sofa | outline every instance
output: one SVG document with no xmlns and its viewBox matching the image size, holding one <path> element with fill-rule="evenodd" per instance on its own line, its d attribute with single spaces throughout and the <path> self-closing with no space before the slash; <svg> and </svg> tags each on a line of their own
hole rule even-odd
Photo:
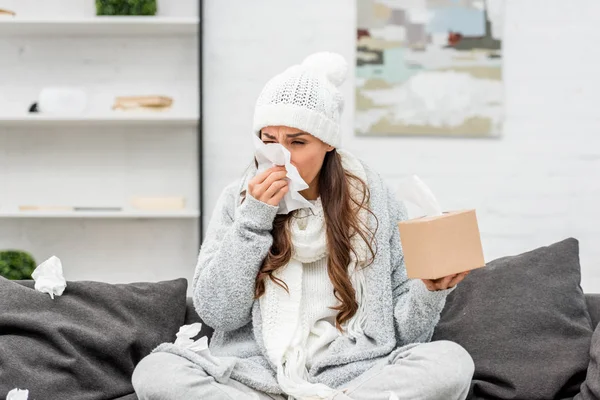
<svg viewBox="0 0 600 400">
<path fill-rule="evenodd" d="M 600 294 L 585 294 L 586 304 L 590 315 L 593 329 L 597 326 L 600 321 Z M 190 324 L 198 322 L 202 323 L 201 319 L 196 312 L 191 297 L 186 298 L 185 324 Z M 210 338 L 213 332 L 212 328 L 203 324 L 201 331 L 198 337 L 206 336 Z"/>
<path fill-rule="evenodd" d="M 475 360 L 475 370 L 469 399 L 551 399 L 600 400 L 600 327 L 600 294 L 584 294 L 580 287 L 579 244 L 576 239 L 569 239 L 517 255 L 505 257 L 489 262 L 485 268 L 474 270 L 448 297 L 432 340 L 452 340 L 466 348 Z M 97 282 L 69 282 L 63 295 L 54 299 L 34 289 L 34 281 L 10 281 L 0 277 L 0 400 L 13 388 L 29 389 L 29 400 L 96 400 L 105 399 L 136 400 L 129 378 L 136 364 L 162 342 L 173 342 L 180 326 L 201 321 L 188 297 L 186 280 L 116 284 Z M 204 325 L 198 337 L 212 335 L 210 327 Z"/>
<path fill-rule="evenodd" d="M 593 329 L 597 327 L 600 321 L 600 294 L 584 294 L 588 312 L 589 312 Z M 186 301 L 186 305 L 185 324 L 190 324 L 198 322 L 202 323 L 201 319 L 196 312 L 191 298 L 188 297 Z M 210 338 L 213 332 L 213 329 L 203 323 L 201 331 L 198 337 L 206 336 Z"/>
</svg>

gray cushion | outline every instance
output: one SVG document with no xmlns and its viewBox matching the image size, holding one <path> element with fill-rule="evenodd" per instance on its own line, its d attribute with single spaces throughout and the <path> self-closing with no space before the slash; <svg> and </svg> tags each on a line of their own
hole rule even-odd
<svg viewBox="0 0 600 400">
<path fill-rule="evenodd" d="M 159 343 L 175 340 L 175 334 L 184 321 L 187 283 L 185 279 L 154 283 L 110 284 L 97 282 L 69 282 L 63 295 L 52 300 L 49 295 L 33 290 L 33 281 L 14 282 L 0 277 L 0 396 L 4 396 L 9 390 L 17 387 L 30 390 L 30 399 L 92 400 L 119 398 L 133 393 L 130 379 L 135 365 Z"/>
<path fill-rule="evenodd" d="M 452 340 L 462 345 L 474 359 L 475 369 L 470 398 L 477 399 L 561 399 L 576 396 L 585 377 L 590 341 L 592 333 L 591 323 L 580 281 L 579 249 L 577 240 L 571 238 L 558 243 L 519 255 L 501 258 L 491 262 L 484 268 L 472 271 L 449 297 L 432 340 Z"/>
<path fill-rule="evenodd" d="M 600 324 L 596 328 L 592 337 L 592 341 L 590 349 L 590 360 L 587 372 L 586 380 L 581 387 L 581 393 L 575 397 L 575 400 L 600 400 Z"/>
<path fill-rule="evenodd" d="M 588 309 L 592 322 L 592 327 L 595 328 L 600 321 L 600 294 L 586 294 L 586 298 Z"/>
</svg>

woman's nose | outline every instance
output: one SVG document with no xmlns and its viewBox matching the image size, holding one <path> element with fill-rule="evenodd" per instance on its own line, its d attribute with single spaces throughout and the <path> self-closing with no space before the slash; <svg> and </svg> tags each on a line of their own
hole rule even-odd
<svg viewBox="0 0 600 400">
<path fill-rule="evenodd" d="M 291 153 L 292 150 L 291 147 L 290 147 L 284 143 L 280 143 L 283 147 L 287 149 Z M 277 143 L 279 143 L 278 141 Z"/>
</svg>

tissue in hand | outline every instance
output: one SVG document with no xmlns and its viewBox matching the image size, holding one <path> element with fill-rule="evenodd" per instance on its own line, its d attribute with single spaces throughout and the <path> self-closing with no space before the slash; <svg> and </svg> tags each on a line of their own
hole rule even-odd
<svg viewBox="0 0 600 400">
<path fill-rule="evenodd" d="M 57 256 L 52 256 L 36 268 L 32 274 L 32 277 L 35 281 L 35 289 L 41 292 L 48 293 L 53 300 L 55 296 L 61 296 L 67 285 L 63 273 L 62 265 L 60 260 Z"/>
<path fill-rule="evenodd" d="M 438 202 L 428 187 L 416 176 L 413 176 L 402 182 L 398 189 L 398 195 L 399 199 L 408 201 L 420 207 L 426 216 L 399 222 L 400 237 L 408 279 L 435 279 L 485 266 L 485 263 L 475 209 L 456 211 L 442 212 Z"/>
<path fill-rule="evenodd" d="M 14 389 L 7 393 L 6 400 L 28 400 L 29 391 L 27 390 L 18 389 Z"/>
<path fill-rule="evenodd" d="M 287 177 L 289 188 L 279 205 L 278 214 L 286 214 L 297 209 L 306 208 L 311 208 L 315 207 L 298 192 L 306 189 L 310 186 L 303 180 L 295 166 L 291 164 L 291 154 L 285 147 L 280 144 L 264 144 L 261 139 L 254 135 L 254 142 L 256 149 L 255 156 L 258 163 L 258 174 L 274 166 L 285 166 L 287 173 Z"/>
</svg>

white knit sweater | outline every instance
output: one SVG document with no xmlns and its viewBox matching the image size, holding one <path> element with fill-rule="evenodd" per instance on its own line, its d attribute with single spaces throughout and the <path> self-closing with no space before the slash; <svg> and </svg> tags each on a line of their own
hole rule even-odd
<svg viewBox="0 0 600 400">
<path fill-rule="evenodd" d="M 278 381 L 284 391 L 290 395 L 290 399 L 321 399 L 334 397 L 337 391 L 321 384 L 312 384 L 307 381 L 308 371 L 314 362 L 318 361 L 319 356 L 325 354 L 328 347 L 334 340 L 340 336 L 340 332 L 335 328 L 335 319 L 337 312 L 330 308 L 340 303 L 334 296 L 333 286 L 329 278 L 327 270 L 327 256 L 314 262 L 302 264 L 301 285 L 301 299 L 298 310 L 297 319 L 279 318 L 278 323 L 287 325 L 280 332 L 291 329 L 294 333 L 289 344 L 284 350 L 283 363 L 278 366 Z M 280 299 L 279 304 L 284 307 L 290 303 Z M 270 340 L 285 339 L 284 336 L 273 336 Z M 264 343 L 268 348 L 272 343 Z"/>
<path fill-rule="evenodd" d="M 303 399 L 323 399 L 333 397 L 338 391 L 323 384 L 309 383 L 308 370 L 319 354 L 327 350 L 328 345 L 340 336 L 340 332 L 335 327 L 336 311 L 329 308 L 339 303 L 333 293 L 333 288 L 327 272 L 327 257 L 328 251 L 324 210 L 320 198 L 313 202 L 313 209 L 304 208 L 296 211 L 290 225 L 290 234 L 293 247 L 292 255 L 287 265 L 280 267 L 273 274 L 287 284 L 287 290 L 269 280 L 265 280 L 265 294 L 259 299 L 262 315 L 264 345 L 271 361 L 277 368 L 277 380 L 282 390 L 294 398 Z M 366 261 L 366 245 L 357 234 L 351 243 L 357 251 L 358 257 L 352 257 L 347 271 L 356 293 L 356 297 L 359 307 L 354 316 L 344 324 L 344 335 L 353 338 L 362 336 L 363 322 L 365 317 L 364 304 L 365 281 L 362 267 Z M 366 182 L 366 174 L 359 161 L 345 151 L 342 155 L 342 163 L 345 169 L 351 171 Z M 350 193 L 358 203 L 362 200 L 360 191 L 351 185 Z M 357 210 L 360 219 L 367 225 L 366 215 L 363 210 Z"/>
<path fill-rule="evenodd" d="M 340 336 L 340 332 L 335 328 L 335 318 L 338 313 L 330 308 L 340 303 L 334 296 L 333 287 L 327 272 L 327 250 L 323 210 L 320 200 L 313 202 L 316 212 L 305 209 L 298 210 L 291 223 L 292 239 L 295 245 L 292 259 L 287 264 L 276 271 L 275 275 L 286 283 L 288 292 L 268 279 L 265 283 L 265 295 L 259 299 L 263 313 L 263 322 L 265 326 L 264 343 L 271 360 L 277 367 L 277 378 L 282 390 L 293 398 L 301 399 L 314 398 L 329 398 L 336 394 L 335 390 L 322 384 L 313 384 L 308 381 L 308 370 L 317 356 L 325 352 L 330 343 Z"/>
<path fill-rule="evenodd" d="M 302 295 L 303 300 L 301 304 L 300 315 L 300 324 L 297 333 L 300 337 L 295 340 L 303 340 L 306 351 L 306 369 L 310 369 L 314 360 L 318 358 L 327 348 L 332 341 L 339 336 L 339 332 L 335 327 L 335 319 L 338 312 L 330 308 L 336 306 L 339 302 L 334 295 L 334 289 L 327 272 L 327 257 L 321 260 L 303 265 L 304 272 L 303 276 Z"/>
</svg>

